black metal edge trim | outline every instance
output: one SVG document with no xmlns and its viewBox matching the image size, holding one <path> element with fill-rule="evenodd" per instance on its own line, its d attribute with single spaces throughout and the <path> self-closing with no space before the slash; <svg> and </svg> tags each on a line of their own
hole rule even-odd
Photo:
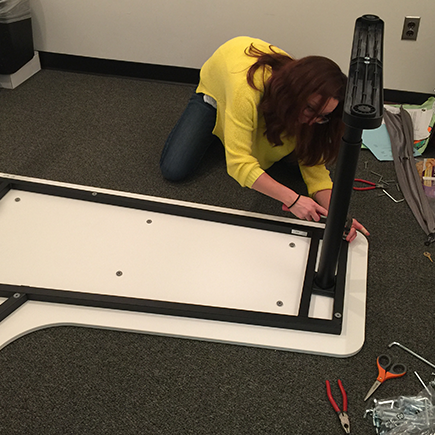
<svg viewBox="0 0 435 435">
<path fill-rule="evenodd" d="M 145 311 L 184 317 L 202 318 L 240 323 L 334 334 L 339 334 L 336 319 L 330 320 L 311 318 L 300 316 L 285 316 L 277 314 L 255 312 L 214 307 L 187 305 L 187 311 L 183 304 L 128 298 L 119 304 L 120 298 L 106 295 L 89 294 L 83 299 L 75 295 L 85 295 L 80 292 L 66 292 L 62 290 L 45 289 L 48 291 L 57 293 L 52 294 L 47 302 L 72 303 L 80 305 L 86 305 L 93 300 L 91 306 L 101 306 L 95 304 L 103 297 L 106 308 L 111 308 L 135 311 L 143 311 L 137 309 L 137 300 L 148 304 Z M 56 196 L 65 198 L 90 201 L 105 204 L 158 212 L 210 221 L 266 230 L 289 234 L 295 229 L 307 233 L 307 236 L 319 240 L 324 229 L 312 227 L 307 231 L 307 227 L 247 216 L 242 216 L 221 212 L 200 209 L 127 197 L 104 193 L 100 193 L 74 188 L 13 179 L 1 178 L 0 183 L 10 189 L 19 190 Z M 33 289 L 32 298 L 35 299 L 36 293 L 41 294 L 41 288 L 35 293 L 34 287 L 25 287 L 17 286 L 13 289 L 18 292 L 29 289 Z M 5 289 L 7 284 L 0 284 L 1 288 Z M 64 292 L 60 298 L 63 301 L 58 300 L 60 292 Z M 125 303 L 126 300 L 131 300 L 135 303 Z M 97 302 L 93 298 L 97 297 Z"/>
<path fill-rule="evenodd" d="M 11 187 L 11 183 L 8 181 L 1 181 L 1 178 L 0 180 L 0 200 L 10 191 Z"/>
<path fill-rule="evenodd" d="M 307 262 L 305 275 L 305 279 L 303 285 L 300 302 L 298 315 L 302 317 L 308 317 L 311 298 L 313 292 L 313 288 L 315 273 L 315 267 L 318 255 L 319 243 L 320 239 L 317 237 L 312 237 Z"/>
<path fill-rule="evenodd" d="M 343 240 L 340 252 L 337 271 L 336 280 L 334 301 L 333 308 L 333 315 L 340 333 L 341 333 L 343 320 L 344 308 L 345 287 L 346 281 L 347 260 L 348 254 L 349 243 Z"/>
<path fill-rule="evenodd" d="M 313 280 L 312 289 L 312 294 L 333 298 L 333 316 L 331 321 L 334 322 L 337 334 L 341 334 L 343 320 L 344 302 L 347 267 L 347 259 L 349 243 L 342 239 L 338 258 L 337 271 L 335 279 L 335 283 L 332 287 L 327 289 L 319 288 Z"/>
<path fill-rule="evenodd" d="M 47 52 L 39 52 L 40 61 L 42 69 L 51 69 L 68 71 L 73 72 L 86 73 L 117 76 L 150 80 L 182 83 L 185 84 L 199 84 L 199 69 L 173 66 L 160 65 L 118 60 L 114 60 Z"/>
<path fill-rule="evenodd" d="M 9 292 L 2 295 L 9 298 L 0 305 L 0 322 L 2 321 L 27 301 L 27 295 L 22 293 L 15 292 L 11 293 Z"/>
<path fill-rule="evenodd" d="M 71 199 L 81 200 L 103 204 L 174 215 L 175 216 L 186 217 L 214 222 L 234 225 L 288 234 L 295 230 L 301 233 L 305 233 L 307 237 L 311 237 L 315 233 L 323 233 L 324 229 L 320 228 L 269 220 L 251 216 L 246 216 L 217 211 L 160 202 L 105 193 L 93 192 L 76 188 L 20 180 L 0 178 L 0 183 L 6 180 L 9 184 L 9 189 L 49 195 Z"/>
<path fill-rule="evenodd" d="M 12 285 L 0 284 L 0 296 L 10 296 L 14 294 L 26 295 L 27 300 L 91 307 L 147 313 L 200 319 L 278 328 L 333 334 L 338 334 L 336 326 L 334 321 L 314 318 L 302 318 L 294 316 L 235 309 L 163 301 L 80 292 Z"/>
</svg>

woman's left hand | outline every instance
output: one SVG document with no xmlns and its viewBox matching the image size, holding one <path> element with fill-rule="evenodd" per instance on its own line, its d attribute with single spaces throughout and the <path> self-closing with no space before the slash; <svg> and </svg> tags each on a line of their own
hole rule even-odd
<svg viewBox="0 0 435 435">
<path fill-rule="evenodd" d="M 357 234 L 356 232 L 357 230 L 361 232 L 366 236 L 370 235 L 366 228 L 355 219 L 352 219 L 352 225 L 349 232 L 346 236 L 346 241 L 351 242 L 356 238 Z M 332 190 L 328 189 L 319 191 L 315 193 L 315 200 L 320 204 L 327 209 L 329 209 L 330 200 L 331 198 Z"/>
<path fill-rule="evenodd" d="M 365 227 L 361 224 L 355 219 L 352 219 L 352 226 L 347 236 L 346 237 L 346 241 L 351 242 L 356 238 L 357 234 L 357 230 L 362 232 L 365 236 L 369 236 L 370 234 Z"/>
</svg>

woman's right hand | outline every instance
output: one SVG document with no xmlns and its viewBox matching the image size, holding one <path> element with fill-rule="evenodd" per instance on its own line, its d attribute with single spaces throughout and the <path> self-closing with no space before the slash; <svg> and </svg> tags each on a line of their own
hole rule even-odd
<svg viewBox="0 0 435 435">
<path fill-rule="evenodd" d="M 279 201 L 290 205 L 290 207 L 283 205 L 283 211 L 289 211 L 299 218 L 311 221 L 319 221 L 321 216 L 327 216 L 327 209 L 309 197 L 303 196 L 298 196 L 298 194 L 287 187 L 281 184 L 276 181 L 265 172 L 259 176 L 252 186 L 253 189 Z M 329 204 L 329 194 L 330 190 L 325 190 L 323 195 L 316 194 L 316 200 L 318 196 L 324 204 Z M 297 201 L 292 204 L 292 201 Z"/>
<path fill-rule="evenodd" d="M 328 212 L 325 208 L 318 204 L 317 202 L 310 198 L 305 196 L 300 196 L 296 203 L 289 208 L 283 203 L 282 209 L 285 211 L 289 211 L 299 218 L 309 221 L 320 221 L 321 216 L 327 216 Z"/>
</svg>

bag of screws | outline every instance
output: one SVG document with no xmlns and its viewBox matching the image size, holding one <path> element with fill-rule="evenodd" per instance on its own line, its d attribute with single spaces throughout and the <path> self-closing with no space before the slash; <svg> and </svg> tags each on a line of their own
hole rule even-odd
<svg viewBox="0 0 435 435">
<path fill-rule="evenodd" d="M 435 435 L 435 390 L 430 385 L 416 396 L 401 396 L 391 399 L 373 401 L 373 408 L 366 411 L 366 415 L 371 414 L 373 418 L 373 424 L 378 435 Z"/>
</svg>

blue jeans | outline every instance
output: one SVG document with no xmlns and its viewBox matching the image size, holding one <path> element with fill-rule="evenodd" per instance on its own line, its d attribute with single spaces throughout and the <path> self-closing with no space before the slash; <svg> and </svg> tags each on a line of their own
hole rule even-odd
<svg viewBox="0 0 435 435">
<path fill-rule="evenodd" d="M 163 176 L 170 181 L 179 181 L 188 177 L 194 173 L 210 146 L 215 142 L 220 140 L 212 132 L 214 128 L 216 120 L 216 109 L 203 101 L 203 94 L 194 93 L 190 99 L 186 108 L 182 115 L 168 137 L 162 152 L 160 163 L 160 168 Z"/>
</svg>

